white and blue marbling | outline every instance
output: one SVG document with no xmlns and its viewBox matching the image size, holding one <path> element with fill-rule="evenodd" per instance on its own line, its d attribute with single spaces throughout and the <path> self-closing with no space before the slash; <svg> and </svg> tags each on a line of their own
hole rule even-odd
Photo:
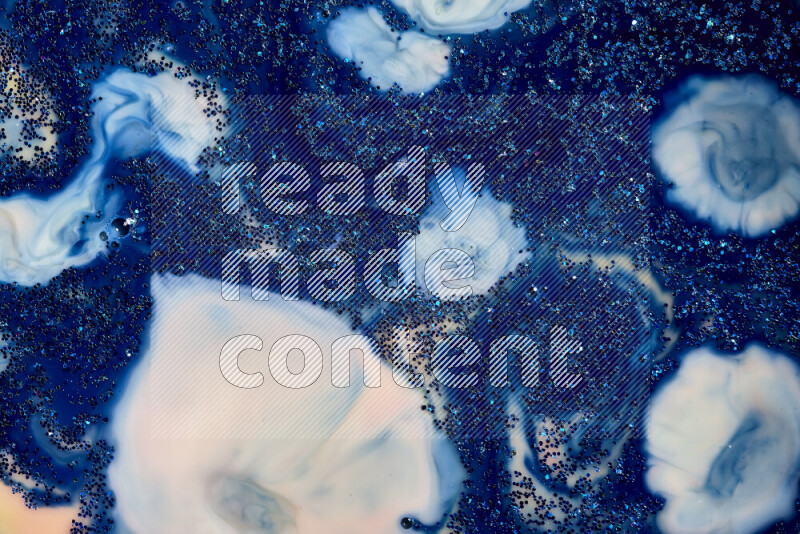
<svg viewBox="0 0 800 534">
<path fill-rule="evenodd" d="M 800 371 L 792 359 L 754 344 L 735 354 L 720 354 L 709 348 L 696 349 L 685 356 L 675 376 L 659 388 L 651 402 L 651 412 L 647 427 L 646 450 L 649 456 L 646 482 L 652 492 L 663 497 L 666 502 L 657 519 L 660 529 L 667 534 L 745 534 L 760 531 L 777 521 L 793 516 L 800 475 Z"/>
<path fill-rule="evenodd" d="M 569 460 L 581 450 L 581 436 L 586 429 L 584 423 L 590 414 L 578 411 L 566 419 L 553 418 L 540 414 L 533 414 L 518 400 L 511 400 L 506 411 L 513 425 L 509 430 L 509 446 L 512 452 L 507 462 L 506 471 L 512 474 L 510 490 L 512 501 L 518 506 L 521 516 L 530 518 L 529 513 L 543 514 L 542 522 L 538 526 L 540 531 L 557 532 L 572 522 L 576 515 L 589 518 L 594 513 L 585 500 L 585 483 L 597 488 L 611 472 L 613 463 L 619 460 L 632 432 L 628 431 L 602 441 L 600 449 L 606 451 L 603 456 L 589 462 Z M 620 520 L 623 524 L 620 530 L 625 532 L 625 526 L 632 527 L 637 523 L 625 524 L 630 518 Z M 547 445 L 541 442 L 547 436 Z"/>
<path fill-rule="evenodd" d="M 733 231 L 748 237 L 757 237 L 783 225 L 797 216 L 800 204 L 800 102 L 779 91 L 775 84 L 758 75 L 705 78 L 697 76 L 689 79 L 672 99 L 675 103 L 664 119 L 655 125 L 652 134 L 652 156 L 663 180 L 674 185 L 666 191 L 667 200 L 700 219 L 707 221 L 719 232 Z"/>
<path fill-rule="evenodd" d="M 396 7 L 406 13 L 418 24 L 427 31 L 439 34 L 469 34 L 499 28 L 507 23 L 512 13 L 526 8 L 531 5 L 531 0 L 391 0 Z"/>
<path fill-rule="evenodd" d="M 214 122 L 206 117 L 207 97 L 195 98 L 195 90 L 188 80 L 180 80 L 168 71 L 154 77 L 119 69 L 106 76 L 94 86 L 92 95 L 96 100 L 90 125 L 93 142 L 89 156 L 68 186 L 46 197 L 39 197 L 26 193 L 19 193 L 0 200 L 0 281 L 30 285 L 46 283 L 67 268 L 86 265 L 105 251 L 107 245 L 98 235 L 107 227 L 121 203 L 121 197 L 106 192 L 106 166 L 113 159 L 123 159 L 140 156 L 154 147 L 190 173 L 197 172 L 196 161 L 204 147 L 213 144 L 217 132 Z"/>
<path fill-rule="evenodd" d="M 371 7 L 364 10 L 352 8 L 346 9 L 328 25 L 327 34 L 328 43 L 333 53 L 340 58 L 358 67 L 360 77 L 369 80 L 371 85 L 386 92 L 395 84 L 406 93 L 422 93 L 431 90 L 442 80 L 448 76 L 450 71 L 448 57 L 451 49 L 449 45 L 439 40 L 415 31 L 393 32 L 377 9 Z"/>
<path fill-rule="evenodd" d="M 353 367 L 349 389 L 331 386 L 330 347 L 335 338 L 353 333 L 341 317 L 305 302 L 272 298 L 268 301 L 222 301 L 219 282 L 191 275 L 182 278 L 153 276 L 154 314 L 148 347 L 113 414 L 114 461 L 109 468 L 109 483 L 116 497 L 116 520 L 132 533 L 229 533 L 233 532 L 363 534 L 402 532 L 401 519 L 408 516 L 430 525 L 441 519 L 457 499 L 464 473 L 453 445 L 433 430 L 430 413 L 419 409 L 424 402 L 421 391 L 398 387 L 392 380 L 390 369 L 382 363 L 381 387 L 365 388 L 360 364 Z M 325 360 L 320 380 L 302 390 L 284 388 L 275 383 L 268 370 L 267 357 L 274 341 L 290 332 L 309 336 L 321 346 Z M 258 335 L 263 341 L 263 351 L 247 350 L 239 358 L 239 367 L 247 373 L 262 372 L 266 381 L 256 389 L 240 389 L 225 381 L 219 369 L 219 352 L 226 341 L 240 334 Z M 369 350 L 366 358 L 378 357 Z"/>
<path fill-rule="evenodd" d="M 488 188 L 484 188 L 465 223 L 457 231 L 449 232 L 445 231 L 440 224 L 450 212 L 437 189 L 431 193 L 435 203 L 425 210 L 420 220 L 420 233 L 416 238 L 416 264 L 417 286 L 421 291 L 426 287 L 424 279 L 426 261 L 438 250 L 448 248 L 463 250 L 472 258 L 475 268 L 475 273 L 471 278 L 451 283 L 453 287 L 471 286 L 473 295 L 485 294 L 503 276 L 508 274 L 518 265 L 531 257 L 525 235 L 525 229 L 516 225 L 511 218 L 513 209 L 510 204 L 496 200 Z M 454 168 L 453 172 L 457 183 L 464 183 L 466 173 L 460 168 Z"/>
</svg>

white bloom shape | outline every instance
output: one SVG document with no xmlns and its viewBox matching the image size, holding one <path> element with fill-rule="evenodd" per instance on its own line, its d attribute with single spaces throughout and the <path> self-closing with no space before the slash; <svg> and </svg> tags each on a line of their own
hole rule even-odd
<svg viewBox="0 0 800 534">
<path fill-rule="evenodd" d="M 127 158 L 141 155 L 154 147 L 189 173 L 197 172 L 197 158 L 205 147 L 212 144 L 217 133 L 215 121 L 207 117 L 205 110 L 208 106 L 207 98 L 196 99 L 188 80 L 179 80 L 167 71 L 154 77 L 121 69 L 111 73 L 94 87 L 93 96 L 95 100 L 91 129 L 93 141 L 91 156 L 79 170 L 71 184 L 44 199 L 22 193 L 0 200 L 0 281 L 30 285 L 47 282 L 67 268 L 88 264 L 105 250 L 106 244 L 99 236 L 118 207 L 119 198 L 105 194 L 105 168 L 112 158 Z"/>
<path fill-rule="evenodd" d="M 242 301 L 224 301 L 220 295 L 220 282 L 191 275 L 183 278 L 153 276 L 152 289 L 155 305 L 149 345 L 114 413 L 112 430 L 117 453 L 109 469 L 110 485 L 116 495 L 118 520 L 131 532 L 144 534 L 219 533 L 240 532 L 358 534 L 402 532 L 401 519 L 407 515 L 425 523 L 436 523 L 457 498 L 464 475 L 454 446 L 435 431 L 420 391 L 399 387 L 383 362 L 380 386 L 365 388 L 360 355 L 356 356 L 348 387 L 332 386 L 331 345 L 335 339 L 354 333 L 341 317 L 305 302 L 285 301 L 275 294 L 267 301 L 253 301 L 244 287 Z M 313 338 L 323 352 L 322 374 L 311 384 L 294 390 L 279 385 L 270 373 L 268 359 L 272 343 L 291 333 Z M 261 372 L 265 382 L 255 388 L 243 389 L 226 382 L 220 371 L 220 352 L 229 339 L 245 333 L 263 338 L 263 350 L 246 350 L 238 358 L 238 367 L 248 373 Z M 377 353 L 366 349 L 363 357 L 374 363 Z"/>
<path fill-rule="evenodd" d="M 745 236 L 757 237 L 784 224 L 798 214 L 800 203 L 800 106 L 797 101 L 779 92 L 775 85 L 759 76 L 749 75 L 741 77 L 704 78 L 695 76 L 687 81 L 679 93 L 684 100 L 661 122 L 654 127 L 652 136 L 653 158 L 664 180 L 674 183 L 674 187 L 667 191 L 667 199 L 704 220 L 708 220 L 720 232 L 732 230 Z"/>
<path fill-rule="evenodd" d="M 531 0 L 391 0 L 394 5 L 404 11 L 415 21 L 426 30 L 441 34 L 454 33 L 467 34 L 500 28 L 508 21 L 511 13 L 527 8 L 531 4 Z"/>
<path fill-rule="evenodd" d="M 498 201 L 492 196 L 488 189 L 484 188 L 468 219 L 456 232 L 445 232 L 440 225 L 449 212 L 437 190 L 434 194 L 437 200 L 423 215 L 420 221 L 420 233 L 416 239 L 416 266 L 417 286 L 421 289 L 425 288 L 424 278 L 426 261 L 438 250 L 451 248 L 461 250 L 472 258 L 475 268 L 474 276 L 461 282 L 452 282 L 453 287 L 471 286 L 473 294 L 484 294 L 498 281 L 500 277 L 509 273 L 520 263 L 530 257 L 530 253 L 526 251 L 527 243 L 524 229 L 514 225 L 511 217 L 513 208 L 510 204 Z M 464 184 L 464 171 L 455 167 L 453 171 L 457 181 Z"/>
<path fill-rule="evenodd" d="M 720 355 L 707 348 L 696 349 L 685 356 L 676 375 L 661 388 L 652 400 L 646 447 L 649 457 L 649 468 L 645 479 L 649 488 L 666 499 L 665 507 L 656 517 L 660 528 L 668 534 L 746 534 L 760 530 L 781 519 L 792 516 L 800 471 L 800 373 L 796 365 L 786 356 L 769 351 L 758 345 L 751 345 L 737 355 Z"/>
<path fill-rule="evenodd" d="M 348 62 L 352 62 L 360 68 L 359 74 L 379 90 L 388 90 L 396 83 L 405 93 L 422 93 L 430 90 L 449 74 L 448 56 L 451 48 L 443 42 L 420 33 L 409 31 L 400 33 L 393 32 L 377 10 L 371 7 L 366 10 L 346 9 L 329 24 L 327 34 L 329 45 L 334 54 Z"/>
</svg>

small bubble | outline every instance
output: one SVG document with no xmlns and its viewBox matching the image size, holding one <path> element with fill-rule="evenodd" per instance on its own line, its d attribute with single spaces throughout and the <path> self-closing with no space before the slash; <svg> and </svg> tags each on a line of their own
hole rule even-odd
<svg viewBox="0 0 800 534">
<path fill-rule="evenodd" d="M 114 230 L 118 236 L 123 236 L 127 235 L 130 229 L 130 225 L 126 219 L 122 218 L 118 218 L 111 222 L 111 226 Z"/>
</svg>

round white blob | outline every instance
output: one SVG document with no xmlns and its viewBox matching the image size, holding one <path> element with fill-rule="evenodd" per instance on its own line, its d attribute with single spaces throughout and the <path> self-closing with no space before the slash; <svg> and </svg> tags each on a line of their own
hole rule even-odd
<svg viewBox="0 0 800 534">
<path fill-rule="evenodd" d="M 467 34 L 496 29 L 507 23 L 512 13 L 526 8 L 531 4 L 531 0 L 392 0 L 393 4 L 405 12 L 416 22 L 426 30 L 441 34 L 456 33 Z"/>
<path fill-rule="evenodd" d="M 359 69 L 359 76 L 370 81 L 371 85 L 384 91 L 389 90 L 394 83 L 406 93 L 422 93 L 432 89 L 449 74 L 448 56 L 450 52 L 450 46 L 441 41 L 413 31 L 393 32 L 376 8 L 371 7 L 365 10 L 346 9 L 329 24 L 327 34 L 328 42 L 333 53 L 345 61 L 354 63 Z"/>
<path fill-rule="evenodd" d="M 453 446 L 433 429 L 429 413 L 419 408 L 424 402 L 421 392 L 395 385 L 389 367 L 382 365 L 381 387 L 365 388 L 361 364 L 352 367 L 349 388 L 336 388 L 331 383 L 331 344 L 336 338 L 354 334 L 341 317 L 305 302 L 285 301 L 273 294 L 268 301 L 251 301 L 248 288 L 242 288 L 242 300 L 227 302 L 220 297 L 220 281 L 189 277 L 153 277 L 152 289 L 155 305 L 149 345 L 114 413 L 113 435 L 117 452 L 108 473 L 117 501 L 117 519 L 132 533 L 153 534 L 261 532 L 278 533 L 379 533 L 402 532 L 400 520 L 408 515 L 428 524 L 438 521 L 456 499 L 464 473 Z M 283 335 L 301 334 L 315 340 L 324 354 L 323 373 L 315 383 L 301 390 L 280 387 L 270 374 L 268 358 L 272 345 Z M 227 340 L 246 333 L 263 339 L 263 349 L 242 351 L 237 362 L 242 372 L 263 374 L 264 382 L 256 388 L 241 389 L 227 382 L 220 372 L 220 351 Z M 374 352 L 366 351 L 369 359 L 377 358 Z"/>
<path fill-rule="evenodd" d="M 510 204 L 496 200 L 488 190 L 484 188 L 467 220 L 457 231 L 449 232 L 442 229 L 441 224 L 449 212 L 438 192 L 434 192 L 435 204 L 424 213 L 420 221 L 420 232 L 415 242 L 417 261 L 416 270 L 418 287 L 425 288 L 424 277 L 426 261 L 438 250 L 450 248 L 462 250 L 472 258 L 475 268 L 474 276 L 461 282 L 451 282 L 452 287 L 471 286 L 473 294 L 484 294 L 503 276 L 511 272 L 517 265 L 530 257 L 530 252 L 526 251 L 527 244 L 524 227 L 515 226 L 511 218 L 512 208 Z M 454 168 L 455 177 L 463 183 L 464 175 L 463 169 Z"/>
<path fill-rule="evenodd" d="M 792 515 L 800 476 L 800 373 L 797 366 L 787 357 L 754 344 L 737 354 L 719 354 L 707 348 L 696 349 L 685 356 L 675 376 L 661 387 L 651 402 L 651 415 L 648 421 L 646 447 L 649 457 L 646 481 L 651 491 L 665 498 L 666 504 L 657 517 L 659 527 L 667 534 L 743 534 L 755 532 Z"/>
<path fill-rule="evenodd" d="M 652 157 L 664 180 L 675 184 L 667 192 L 667 199 L 703 220 L 709 221 L 718 232 L 734 231 L 748 237 L 757 237 L 781 226 L 797 216 L 800 206 L 800 103 L 779 91 L 774 84 L 756 75 L 738 77 L 691 78 L 681 87 L 678 97 L 683 100 L 652 130 Z"/>
</svg>

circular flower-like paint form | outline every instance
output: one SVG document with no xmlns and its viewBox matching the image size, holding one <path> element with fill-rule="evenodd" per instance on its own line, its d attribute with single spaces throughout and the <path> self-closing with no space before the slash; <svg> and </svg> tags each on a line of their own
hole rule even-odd
<svg viewBox="0 0 800 534">
<path fill-rule="evenodd" d="M 438 195 L 439 201 L 425 212 L 420 222 L 420 234 L 416 237 L 417 275 L 418 287 L 424 288 L 424 277 L 426 261 L 437 251 L 443 249 L 458 249 L 471 256 L 476 271 L 472 277 L 456 284 L 458 286 L 467 285 L 471 286 L 473 294 L 484 294 L 498 281 L 500 277 L 509 273 L 520 263 L 531 256 L 525 250 L 527 246 L 524 229 L 515 225 L 511 219 L 512 209 L 510 204 L 498 201 L 491 194 L 488 189 L 484 189 L 465 223 L 458 230 L 450 232 L 443 230 L 440 223 L 447 216 L 448 211 Z M 453 172 L 463 180 L 464 171 L 457 168 Z"/>
<path fill-rule="evenodd" d="M 369 81 L 371 85 L 385 92 L 395 84 L 407 93 L 419 93 L 431 90 L 443 79 L 449 75 L 448 56 L 450 52 L 450 46 L 441 41 L 417 32 L 409 31 L 399 33 L 392 31 L 377 9 L 371 7 L 365 10 L 347 9 L 329 24 L 327 35 L 329 45 L 334 54 L 348 62 L 353 62 L 359 69 L 359 75 Z"/>
<path fill-rule="evenodd" d="M 645 479 L 651 491 L 665 498 L 666 504 L 657 517 L 659 527 L 667 534 L 706 534 L 717 533 L 744 534 L 758 531 L 781 519 L 792 515 L 800 476 L 800 371 L 789 358 L 754 344 L 735 355 L 719 354 L 707 348 L 696 349 L 685 356 L 676 375 L 659 390 L 651 402 L 651 416 L 648 423 L 646 448 L 649 455 L 649 468 Z"/>
<path fill-rule="evenodd" d="M 779 227 L 796 216 L 800 205 L 800 104 L 794 99 L 779 92 L 774 84 L 756 75 L 739 77 L 704 78 L 696 76 L 688 80 L 678 92 L 674 109 L 652 130 L 653 159 L 664 180 L 675 185 L 667 191 L 667 199 L 703 220 L 709 221 L 716 230 L 722 232 L 733 231 L 749 237 L 757 237 Z"/>
<path fill-rule="evenodd" d="M 392 0 L 396 7 L 404 11 L 415 21 L 426 30 L 442 34 L 453 33 L 467 34 L 500 28 L 508 21 L 511 13 L 526 8 L 531 4 L 531 0 Z"/>
</svg>

